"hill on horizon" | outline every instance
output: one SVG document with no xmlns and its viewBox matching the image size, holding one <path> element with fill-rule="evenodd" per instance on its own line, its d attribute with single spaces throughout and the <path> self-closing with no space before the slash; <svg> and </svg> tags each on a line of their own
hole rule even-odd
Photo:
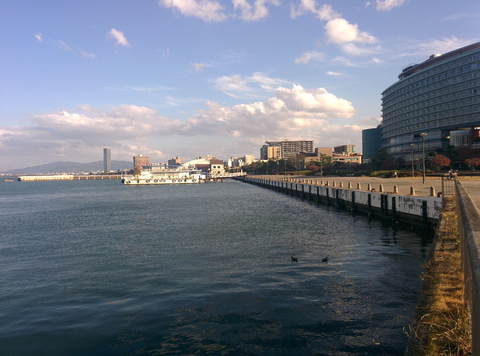
<svg viewBox="0 0 480 356">
<path fill-rule="evenodd" d="M 91 172 L 103 170 L 103 161 L 98 161 L 85 163 L 64 161 L 59 161 L 41 165 L 2 171 L 2 173 L 8 173 L 17 175 L 20 174 L 33 174 L 70 173 Z M 112 170 L 129 169 L 132 167 L 132 163 L 128 161 L 112 160 Z"/>
</svg>

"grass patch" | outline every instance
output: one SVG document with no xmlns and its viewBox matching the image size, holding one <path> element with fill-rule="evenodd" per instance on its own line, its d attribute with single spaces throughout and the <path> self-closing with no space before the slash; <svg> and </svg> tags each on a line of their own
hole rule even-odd
<svg viewBox="0 0 480 356">
<path fill-rule="evenodd" d="M 425 271 L 422 276 L 424 283 L 421 297 L 417 307 L 416 317 L 407 330 L 410 340 L 407 352 L 408 355 L 471 355 L 471 326 L 470 315 L 464 304 L 463 275 L 461 260 L 461 246 L 459 238 L 458 219 L 456 212 L 456 203 L 454 198 L 447 198 L 437 229 L 431 256 L 425 266 Z"/>
</svg>

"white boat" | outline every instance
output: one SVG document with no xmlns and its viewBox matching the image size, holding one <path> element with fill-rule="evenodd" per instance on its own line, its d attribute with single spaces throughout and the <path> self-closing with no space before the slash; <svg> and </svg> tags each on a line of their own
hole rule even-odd
<svg viewBox="0 0 480 356">
<path fill-rule="evenodd" d="M 191 170 L 180 169 L 176 170 L 164 170 L 152 172 L 143 170 L 140 174 L 136 175 L 123 176 L 121 180 L 122 184 L 131 185 L 150 185 L 173 184 L 197 184 L 205 181 L 205 176 L 199 170 Z"/>
</svg>

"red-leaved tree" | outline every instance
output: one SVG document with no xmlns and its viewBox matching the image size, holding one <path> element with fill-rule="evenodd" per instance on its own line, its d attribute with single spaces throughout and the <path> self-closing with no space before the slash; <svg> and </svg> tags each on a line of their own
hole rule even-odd
<svg viewBox="0 0 480 356">
<path fill-rule="evenodd" d="M 443 168 L 448 167 L 451 165 L 451 160 L 447 157 L 441 154 L 437 154 L 432 158 L 431 162 L 434 168 L 439 169 Z"/>
<path fill-rule="evenodd" d="M 480 158 L 470 158 L 465 160 L 465 164 L 469 166 L 469 167 L 476 168 L 480 166 Z"/>
</svg>

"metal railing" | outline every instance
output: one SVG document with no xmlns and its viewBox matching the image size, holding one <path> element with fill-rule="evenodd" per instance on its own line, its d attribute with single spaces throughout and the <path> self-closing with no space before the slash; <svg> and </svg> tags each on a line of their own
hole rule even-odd
<svg viewBox="0 0 480 356">
<path fill-rule="evenodd" d="M 453 196 L 456 194 L 455 185 L 456 178 L 452 177 L 453 178 L 446 176 L 442 176 L 441 179 L 441 189 L 443 197 L 449 196 Z"/>
</svg>

